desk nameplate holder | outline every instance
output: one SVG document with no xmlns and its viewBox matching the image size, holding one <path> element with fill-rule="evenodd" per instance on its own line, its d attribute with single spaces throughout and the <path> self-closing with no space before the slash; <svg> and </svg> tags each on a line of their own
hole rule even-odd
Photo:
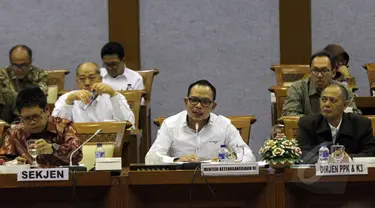
<svg viewBox="0 0 375 208">
<path fill-rule="evenodd" d="M 202 163 L 201 166 L 202 175 L 209 176 L 234 176 L 253 175 L 259 175 L 259 167 L 257 163 L 223 163 L 217 162 L 219 163 Z"/>
<path fill-rule="evenodd" d="M 334 163 L 322 164 L 316 163 L 315 165 L 316 175 L 319 176 L 337 176 L 344 175 L 342 176 L 349 175 L 367 175 L 368 173 L 368 169 L 367 164 L 363 163 Z"/>
</svg>

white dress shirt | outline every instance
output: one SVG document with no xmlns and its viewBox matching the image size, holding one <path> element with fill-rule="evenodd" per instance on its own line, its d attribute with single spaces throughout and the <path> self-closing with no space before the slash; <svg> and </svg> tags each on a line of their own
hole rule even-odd
<svg viewBox="0 0 375 208">
<path fill-rule="evenodd" d="M 335 144 L 336 139 L 338 131 L 339 131 L 341 124 L 342 120 L 341 118 L 340 122 L 337 127 L 332 126 L 328 121 L 328 123 L 331 130 L 332 140 L 333 138 L 333 144 Z"/>
<path fill-rule="evenodd" d="M 228 118 L 222 116 L 218 116 L 212 113 L 210 115 L 209 122 L 197 133 L 187 126 L 187 111 L 183 111 L 168 118 L 162 123 L 161 127 L 158 131 L 156 139 L 146 156 L 146 163 L 155 163 L 155 157 L 159 157 L 159 162 L 170 163 L 176 158 L 195 154 L 201 161 L 205 160 L 209 160 L 217 157 L 221 145 L 224 144 L 233 150 L 238 149 L 242 149 L 243 158 L 242 162 L 248 162 L 255 161 L 255 158 L 250 148 L 243 140 L 238 130 L 233 126 Z"/>
<path fill-rule="evenodd" d="M 134 115 L 127 102 L 125 97 L 119 93 L 116 92 L 115 96 L 111 97 L 107 94 L 100 95 L 85 109 L 86 105 L 80 100 L 75 100 L 72 105 L 66 104 L 66 99 L 69 95 L 76 91 L 72 91 L 61 96 L 55 104 L 55 107 L 52 113 L 52 116 L 65 118 L 73 121 L 74 122 L 93 122 L 116 121 L 122 121 L 126 120 L 134 124 Z"/>
<path fill-rule="evenodd" d="M 102 82 L 112 87 L 115 91 L 122 90 L 126 90 L 128 84 L 131 84 L 133 90 L 144 90 L 144 85 L 142 76 L 138 73 L 128 68 L 125 68 L 124 73 L 114 78 L 110 76 L 105 68 L 101 68 L 100 71 L 102 73 L 100 73 L 103 78 Z"/>
</svg>

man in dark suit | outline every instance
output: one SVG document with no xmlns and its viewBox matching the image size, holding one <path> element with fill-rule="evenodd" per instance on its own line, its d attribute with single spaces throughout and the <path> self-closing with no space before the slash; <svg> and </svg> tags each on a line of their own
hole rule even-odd
<svg viewBox="0 0 375 208">
<path fill-rule="evenodd" d="M 320 105 L 321 113 L 317 115 L 312 115 L 301 117 L 299 121 L 299 131 L 297 138 L 299 145 L 303 152 L 302 156 L 305 163 L 315 163 L 318 158 L 318 152 L 322 143 L 327 143 L 330 150 L 330 144 L 339 144 L 345 146 L 345 151 L 352 157 L 360 157 L 375 156 L 375 140 L 373 136 L 373 131 L 371 121 L 367 118 L 351 113 L 344 113 L 344 109 L 349 105 L 351 101 L 349 98 L 347 90 L 341 85 L 337 84 L 332 84 L 323 90 L 320 100 Z"/>
</svg>

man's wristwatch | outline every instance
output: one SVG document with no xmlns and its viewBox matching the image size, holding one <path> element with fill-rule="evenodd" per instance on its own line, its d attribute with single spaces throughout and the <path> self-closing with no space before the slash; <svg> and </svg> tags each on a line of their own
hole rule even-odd
<svg viewBox="0 0 375 208">
<path fill-rule="evenodd" d="M 59 144 L 53 143 L 52 146 L 53 152 L 57 152 L 59 150 L 60 146 Z"/>
</svg>

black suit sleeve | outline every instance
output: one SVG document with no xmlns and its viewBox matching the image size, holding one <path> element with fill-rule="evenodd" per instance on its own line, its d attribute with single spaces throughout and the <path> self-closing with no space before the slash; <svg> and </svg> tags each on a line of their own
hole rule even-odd
<svg viewBox="0 0 375 208">
<path fill-rule="evenodd" d="M 305 117 L 301 117 L 299 121 L 299 130 L 297 136 L 297 138 L 298 144 L 302 151 L 302 158 L 304 163 L 316 163 L 318 156 L 319 146 L 317 150 L 316 149 L 315 145 L 312 144 L 312 132 L 311 134 L 312 121 L 309 121 L 305 115 Z"/>
<path fill-rule="evenodd" d="M 360 150 L 359 153 L 355 154 L 350 154 L 351 157 L 363 157 L 374 156 L 375 154 L 375 140 L 373 135 L 373 131 L 371 123 L 371 120 L 367 119 L 366 118 L 366 122 L 363 126 L 365 127 L 365 132 L 362 137 L 361 137 L 359 142 L 360 142 L 359 146 Z"/>
</svg>

